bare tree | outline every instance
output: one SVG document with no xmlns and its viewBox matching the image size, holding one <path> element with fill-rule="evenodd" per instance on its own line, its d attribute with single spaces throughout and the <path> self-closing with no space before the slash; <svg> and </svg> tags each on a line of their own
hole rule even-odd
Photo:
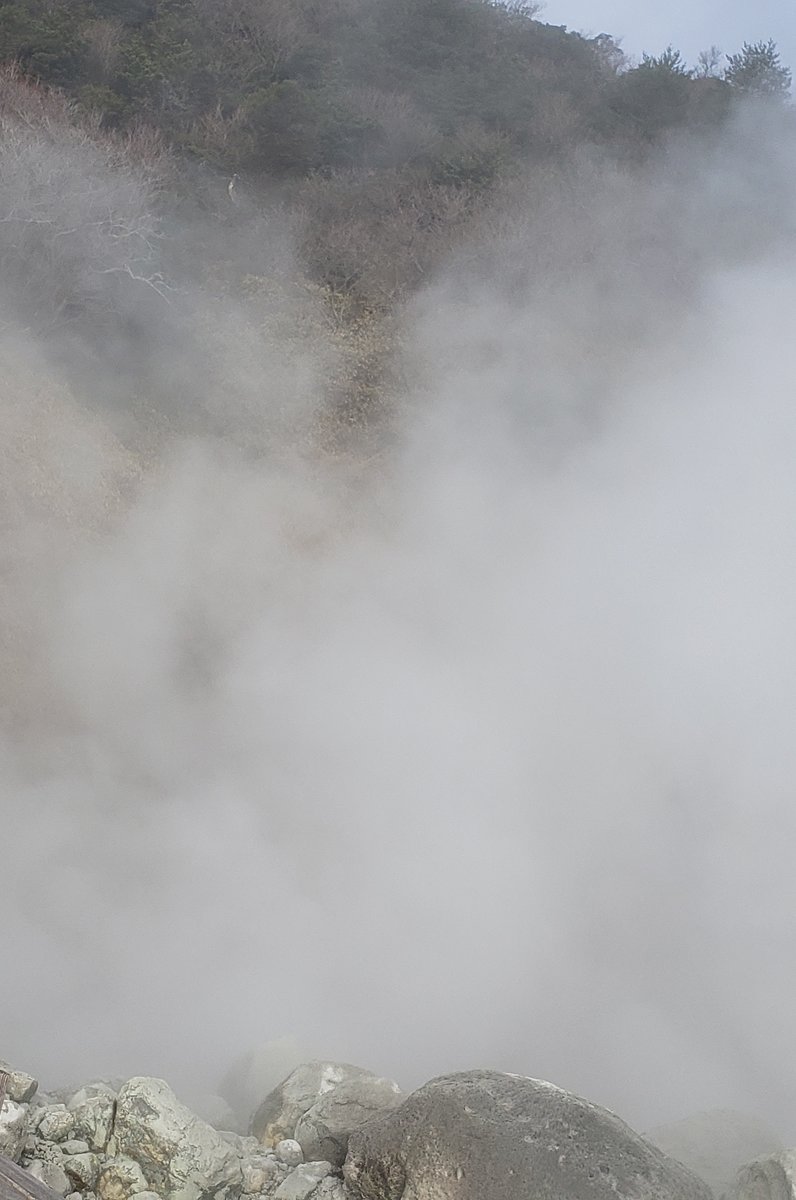
<svg viewBox="0 0 796 1200">
<path fill-rule="evenodd" d="M 0 277 L 8 299 L 28 324 L 40 329 L 88 314 L 98 320 L 116 305 L 121 280 L 165 299 L 168 289 L 158 269 L 160 235 L 154 203 L 162 178 L 163 155 L 155 135 L 140 128 L 122 138 L 106 134 L 90 122 L 80 122 L 62 96 L 24 81 L 12 67 L 0 71 Z"/>
</svg>

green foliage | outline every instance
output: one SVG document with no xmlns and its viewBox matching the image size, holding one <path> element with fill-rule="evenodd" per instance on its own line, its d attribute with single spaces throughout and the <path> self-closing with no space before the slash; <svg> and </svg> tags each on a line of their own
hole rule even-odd
<svg viewBox="0 0 796 1200">
<path fill-rule="evenodd" d="M 15 3 L 0 5 L 0 61 L 18 61 L 28 73 L 46 81 L 67 86 L 80 75 L 85 48 L 81 33 L 87 10 L 80 4 L 68 5 L 64 4 L 48 5 L 39 0 L 19 0 Z"/>
<path fill-rule="evenodd" d="M 788 96 L 792 80 L 791 71 L 781 63 L 779 53 L 774 42 L 770 40 L 766 42 L 745 43 L 739 53 L 727 56 L 728 64 L 724 73 L 724 79 L 734 92 L 744 96 L 782 100 Z"/>
<path fill-rule="evenodd" d="M 690 115 L 695 93 L 692 80 L 679 53 L 669 46 L 659 57 L 644 55 L 641 65 L 620 75 L 614 85 L 609 106 L 612 122 L 609 128 L 610 132 L 630 139 L 635 145 L 643 147 L 658 140 L 662 135 L 685 124 Z"/>
</svg>

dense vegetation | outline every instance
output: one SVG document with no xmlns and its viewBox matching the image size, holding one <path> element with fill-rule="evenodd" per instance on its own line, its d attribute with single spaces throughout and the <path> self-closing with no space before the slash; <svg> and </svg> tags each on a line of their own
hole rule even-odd
<svg viewBox="0 0 796 1200">
<path fill-rule="evenodd" d="M 62 324 L 90 311 L 92 330 L 101 327 L 100 316 L 131 308 L 120 296 L 132 280 L 161 296 L 173 275 L 187 272 L 216 289 L 314 288 L 337 335 L 344 365 L 337 392 L 367 405 L 383 387 L 395 313 L 522 171 L 558 169 L 584 147 L 637 167 L 678 131 L 708 138 L 728 120 L 739 97 L 786 103 L 791 79 L 772 42 L 758 42 L 724 58 L 710 49 L 691 70 L 671 47 L 632 66 L 609 35 L 586 38 L 538 20 L 532 4 L 480 0 L 17 0 L 0 4 L 0 61 L 7 65 L 2 89 L 6 220 L 11 211 L 12 235 L 2 247 L 5 274 L 28 321 Z M 47 221 L 22 219 L 22 208 L 44 204 L 46 187 L 59 199 L 59 242 Z M 205 226 L 202 253 L 185 231 L 196 217 L 224 229 L 215 247 Z M 298 252 L 287 269 L 279 260 L 277 227 Z M 104 183 L 85 198 L 79 182 L 99 170 Z"/>
</svg>

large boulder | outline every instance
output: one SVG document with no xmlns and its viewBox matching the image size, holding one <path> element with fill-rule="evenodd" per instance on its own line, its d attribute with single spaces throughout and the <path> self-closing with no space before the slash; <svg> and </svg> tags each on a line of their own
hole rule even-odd
<svg viewBox="0 0 796 1200">
<path fill-rule="evenodd" d="M 644 1135 L 667 1155 L 680 1161 L 709 1185 L 718 1199 L 733 1187 L 736 1174 L 741 1167 L 760 1156 L 776 1154 L 784 1148 L 780 1139 L 757 1118 L 730 1109 L 714 1109 L 693 1115 L 649 1131 Z"/>
<path fill-rule="evenodd" d="M 729 1200 L 796 1200 L 796 1150 L 786 1150 L 777 1154 L 761 1157 L 747 1164 L 740 1169 L 728 1194 Z"/>
<path fill-rule="evenodd" d="M 129 1080 L 119 1091 L 113 1135 L 113 1153 L 126 1157 L 138 1163 L 150 1188 L 166 1200 L 197 1200 L 241 1187 L 240 1159 L 235 1149 L 219 1133 L 181 1104 L 163 1080 L 142 1077 Z"/>
<path fill-rule="evenodd" d="M 267 1096 L 252 1119 L 251 1130 L 263 1145 L 272 1147 L 282 1140 L 295 1138 L 301 1144 L 305 1158 L 315 1158 L 343 1162 L 348 1133 L 379 1110 L 393 1107 L 400 1094 L 397 1085 L 351 1064 L 315 1061 L 299 1066 Z M 334 1102 L 335 1093 L 341 1098 L 339 1104 Z"/>
<path fill-rule="evenodd" d="M 295 1139 L 300 1145 L 306 1161 L 326 1160 L 337 1166 L 342 1166 L 346 1156 L 350 1134 L 375 1115 L 396 1108 L 401 1101 L 402 1095 L 397 1085 L 391 1080 L 366 1074 L 344 1080 L 332 1090 L 319 1097 L 309 1110 L 299 1119 L 295 1129 Z"/>
<path fill-rule="evenodd" d="M 545 1082 L 491 1071 L 473 1071 L 434 1079 L 407 1098 L 399 1108 L 372 1120 L 351 1134 L 344 1173 L 350 1192 L 359 1200 L 525 1200 L 532 1196 L 556 1200 L 711 1200 L 708 1186 L 642 1138 L 611 1112 Z"/>
</svg>

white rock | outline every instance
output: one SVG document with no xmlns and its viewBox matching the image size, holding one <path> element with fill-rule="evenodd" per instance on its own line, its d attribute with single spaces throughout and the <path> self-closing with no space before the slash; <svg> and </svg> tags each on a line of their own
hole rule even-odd
<svg viewBox="0 0 796 1200">
<path fill-rule="evenodd" d="M 292 1168 L 297 1166 L 303 1162 L 304 1156 L 301 1146 L 295 1139 L 283 1139 L 276 1144 L 275 1151 L 277 1158 L 283 1163 Z"/>
<path fill-rule="evenodd" d="M 69 1138 L 74 1129 L 75 1118 L 73 1113 L 63 1104 L 45 1106 L 36 1117 L 36 1126 L 39 1136 L 49 1141 L 59 1142 Z"/>
<path fill-rule="evenodd" d="M 168 1200 L 197 1200 L 209 1193 L 217 1193 L 228 1187 L 239 1188 L 242 1176 L 239 1156 L 218 1132 L 180 1103 L 165 1081 L 149 1078 L 135 1078 L 128 1081 L 119 1092 L 114 1130 L 114 1140 L 117 1152 L 135 1160 L 141 1167 L 149 1188 Z"/>
<path fill-rule="evenodd" d="M 38 1088 L 38 1083 L 35 1078 L 24 1072 L 17 1070 L 4 1061 L 0 1059 L 0 1072 L 4 1073 L 6 1078 L 5 1089 L 6 1095 L 12 1100 L 18 1103 L 25 1103 L 32 1099 Z"/>
<path fill-rule="evenodd" d="M 320 1182 L 332 1173 L 333 1169 L 331 1164 L 327 1162 L 311 1162 L 302 1164 L 292 1171 L 275 1192 L 275 1200 L 305 1200 L 314 1193 Z"/>
<path fill-rule="evenodd" d="M 20 1157 L 26 1141 L 29 1127 L 29 1107 L 25 1104 L 20 1104 L 7 1098 L 0 1108 L 0 1153 L 16 1162 Z"/>
</svg>

